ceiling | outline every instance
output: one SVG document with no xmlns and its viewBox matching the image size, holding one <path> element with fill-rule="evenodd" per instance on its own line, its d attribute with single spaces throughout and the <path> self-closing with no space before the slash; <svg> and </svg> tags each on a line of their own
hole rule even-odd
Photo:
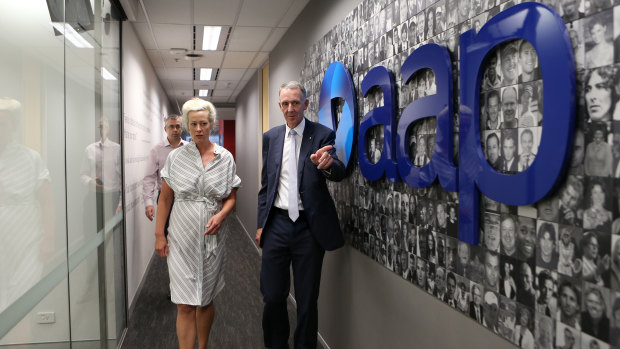
<svg viewBox="0 0 620 349">
<path fill-rule="evenodd" d="M 198 94 L 198 89 L 209 89 L 209 96 L 204 98 L 211 101 L 218 107 L 234 106 L 236 97 L 256 71 L 266 63 L 270 52 L 274 48 L 303 9 L 309 0 L 120 0 L 130 22 L 131 21 L 173 106 L 178 108 L 191 97 Z M 194 48 L 194 28 L 197 35 L 202 36 L 202 25 L 223 26 L 220 44 L 217 51 L 202 51 L 200 36 Z M 203 54 L 201 58 L 193 61 L 185 59 L 185 54 L 170 54 L 172 48 L 188 49 L 187 53 Z M 200 68 L 213 68 L 212 78 L 208 81 L 200 81 Z"/>
</svg>

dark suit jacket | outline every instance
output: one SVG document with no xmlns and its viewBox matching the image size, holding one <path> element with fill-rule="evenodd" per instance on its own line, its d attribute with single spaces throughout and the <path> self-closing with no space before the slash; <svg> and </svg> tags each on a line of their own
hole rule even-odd
<svg viewBox="0 0 620 349">
<path fill-rule="evenodd" d="M 332 153 L 334 161 L 328 171 L 322 171 L 317 169 L 310 159 L 310 155 L 326 145 L 333 145 L 335 141 L 335 133 L 327 127 L 306 119 L 298 163 L 298 189 L 311 232 L 321 246 L 326 250 L 334 250 L 344 245 L 344 240 L 340 228 L 336 209 L 327 187 L 326 180 L 339 181 L 343 179 L 346 171 L 343 163 Z M 270 130 L 263 135 L 263 164 L 261 176 L 261 186 L 258 196 L 258 227 L 268 230 L 269 226 L 268 218 L 276 197 L 280 174 L 286 125 L 281 125 Z M 263 238 L 265 230 L 261 238 L 261 247 Z"/>
<path fill-rule="evenodd" d="M 581 325 L 582 331 L 588 334 L 607 342 L 609 339 L 609 329 L 610 321 L 604 313 L 598 324 L 598 326 L 594 325 L 594 323 L 588 312 L 584 310 L 581 317 Z"/>
<path fill-rule="evenodd" d="M 475 305 L 473 301 L 470 301 L 470 308 L 469 313 L 470 317 L 476 321 L 477 321 L 474 306 L 475 308 Z M 483 319 L 483 309 L 482 305 L 479 306 L 480 318 L 480 323 L 482 323 Z"/>
<path fill-rule="evenodd" d="M 498 159 L 496 164 L 495 169 L 500 170 L 511 172 L 518 172 L 518 168 L 519 156 L 517 155 L 516 154 L 510 166 L 510 168 L 506 169 L 506 160 L 501 155 Z"/>
</svg>

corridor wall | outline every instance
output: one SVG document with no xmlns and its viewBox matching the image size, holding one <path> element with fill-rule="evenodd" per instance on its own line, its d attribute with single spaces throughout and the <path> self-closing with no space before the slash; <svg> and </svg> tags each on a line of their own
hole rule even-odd
<svg viewBox="0 0 620 349">
<path fill-rule="evenodd" d="M 138 38 L 132 22 L 123 22 L 123 47 L 122 51 L 124 143 L 125 185 L 124 191 L 126 228 L 127 288 L 130 311 L 133 307 L 133 302 L 154 252 L 155 236 L 155 221 L 149 221 L 144 214 L 144 204 L 142 196 L 142 181 L 146 164 L 150 150 L 165 137 L 163 118 L 173 110 L 148 57 L 144 48 Z"/>
<path fill-rule="evenodd" d="M 257 212 L 257 197 L 260 184 L 260 167 L 261 147 L 256 145 L 262 142 L 262 138 L 259 134 L 259 92 L 260 88 L 258 74 L 254 74 L 240 93 L 237 101 L 235 110 L 236 130 L 236 155 L 237 175 L 243 180 L 242 189 L 238 191 L 237 196 L 236 211 L 239 219 L 249 235 L 253 238 L 255 233 Z"/>
<path fill-rule="evenodd" d="M 452 348 L 456 347 L 513 348 L 513 344 L 481 326 L 464 314 L 458 312 L 357 250 L 347 245 L 342 249 L 326 254 L 324 265 L 319 305 L 319 331 L 326 343 L 333 348 L 398 348 L 421 347 Z M 359 1 L 340 1 L 336 2 L 316 0 L 310 2 L 269 57 L 270 71 L 270 110 L 274 111 L 270 118 L 270 128 L 284 123 L 277 104 L 278 89 L 281 83 L 290 80 L 303 80 L 302 72 L 305 67 L 304 51 L 319 41 L 359 5 Z M 248 102 L 241 96 L 237 102 L 237 106 Z M 307 116 L 316 121 L 316 113 Z M 312 111 L 318 108 L 315 104 Z M 385 2 L 377 2 L 382 6 Z M 318 99 L 311 100 L 316 103 Z"/>
</svg>

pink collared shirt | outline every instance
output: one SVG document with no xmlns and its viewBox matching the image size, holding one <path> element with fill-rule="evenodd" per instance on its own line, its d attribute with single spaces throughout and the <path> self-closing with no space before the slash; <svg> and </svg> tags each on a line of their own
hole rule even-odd
<svg viewBox="0 0 620 349">
<path fill-rule="evenodd" d="M 143 199 L 145 206 L 154 206 L 154 192 L 160 190 L 162 184 L 160 171 L 163 167 L 170 152 L 175 149 L 188 143 L 182 139 L 176 148 L 172 146 L 166 136 L 163 141 L 156 145 L 150 152 L 143 181 Z"/>
</svg>

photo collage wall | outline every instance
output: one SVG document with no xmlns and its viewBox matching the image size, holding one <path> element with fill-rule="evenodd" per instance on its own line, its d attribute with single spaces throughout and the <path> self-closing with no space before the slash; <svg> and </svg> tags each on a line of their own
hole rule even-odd
<svg viewBox="0 0 620 349">
<path fill-rule="evenodd" d="M 508 206 L 480 196 L 480 244 L 473 246 L 458 240 L 458 195 L 442 189 L 438 182 L 427 188 L 412 188 L 402 182 L 392 183 L 385 179 L 370 182 L 361 175 L 356 151 L 351 160 L 352 172 L 343 182 L 329 184 L 348 244 L 489 330 L 522 348 L 620 348 L 620 103 L 620 0 L 554 0 L 543 2 L 563 17 L 573 45 L 577 79 L 577 118 L 573 152 L 569 172 L 558 190 L 539 203 L 528 206 Z M 349 69 L 357 91 L 359 122 L 370 110 L 383 105 L 383 93 L 377 88 L 364 97 L 359 93 L 362 80 L 373 66 L 385 66 L 395 74 L 399 115 L 411 101 L 436 93 L 435 74 L 429 69 L 418 71 L 409 82 L 401 80 L 400 66 L 416 48 L 431 42 L 445 46 L 451 55 L 454 78 L 454 111 L 458 110 L 459 62 L 458 42 L 460 34 L 471 29 L 479 30 L 491 17 L 521 1 L 504 0 L 364 0 L 320 40 L 307 49 L 300 79 L 306 88 L 310 105 L 306 115 L 317 122 L 319 96 L 323 75 L 331 62 L 340 61 Z M 480 90 L 480 124 L 482 148 L 489 164 L 499 172 L 510 174 L 522 172 L 535 160 L 543 129 L 543 84 L 536 51 L 528 41 L 512 40 L 497 46 L 485 59 Z M 413 123 L 409 143 L 410 161 L 418 167 L 430 162 L 435 142 L 436 122 L 433 117 Z M 383 149 L 383 127 L 375 126 L 369 130 L 366 151 L 371 163 L 377 163 Z M 458 118 L 454 116 L 454 162 L 458 166 Z"/>
</svg>

